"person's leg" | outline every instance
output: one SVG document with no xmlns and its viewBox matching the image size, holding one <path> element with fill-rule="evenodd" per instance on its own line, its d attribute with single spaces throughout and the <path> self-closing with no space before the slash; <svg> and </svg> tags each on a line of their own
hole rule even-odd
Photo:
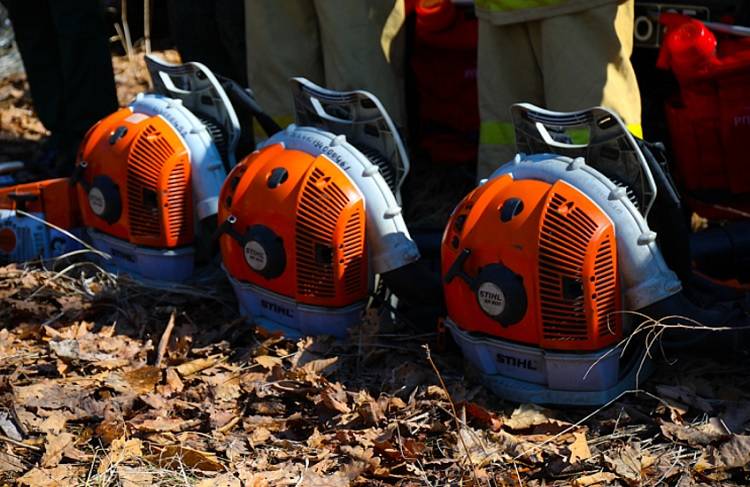
<svg viewBox="0 0 750 487">
<path fill-rule="evenodd" d="M 215 7 L 215 13 L 216 23 L 218 27 L 222 49 L 226 56 L 228 69 L 227 76 L 233 79 L 245 87 L 247 83 L 245 43 L 244 18 L 244 3 L 237 0 L 212 0 L 216 2 Z"/>
<path fill-rule="evenodd" d="M 529 23 L 497 26 L 480 19 L 478 38 L 478 91 L 480 115 L 480 140 L 477 171 L 477 180 L 485 178 L 501 165 L 511 160 L 516 153 L 514 132 L 510 115 L 510 108 L 513 103 L 527 102 L 539 105 L 544 104 L 543 91 L 543 83 L 535 49 L 534 35 L 537 29 L 536 23 Z"/>
<path fill-rule="evenodd" d="M 110 52 L 104 26 L 100 2 L 96 0 L 49 0 L 60 56 L 62 92 L 63 96 L 60 123 L 56 130 L 61 133 L 61 151 L 72 150 L 74 155 L 81 138 L 87 130 L 98 121 L 116 110 L 118 106 Z M 72 161 L 66 163 L 71 167 L 66 167 L 65 172 L 72 170 Z"/>
<path fill-rule="evenodd" d="M 541 62 L 544 79 L 545 98 L 549 109 L 565 111 L 579 110 L 600 105 L 616 111 L 635 135 L 640 135 L 641 112 L 640 95 L 634 71 L 630 61 L 633 45 L 633 0 L 620 3 L 613 3 L 574 14 L 550 18 L 540 22 L 543 53 Z"/>
<path fill-rule="evenodd" d="M 46 129 L 55 134 L 60 127 L 62 95 L 62 72 L 60 64 L 60 56 L 55 35 L 55 29 L 50 12 L 50 0 L 12 0 L 5 3 L 13 26 L 16 42 L 22 58 L 31 93 L 33 104 L 37 115 Z"/>
<path fill-rule="evenodd" d="M 319 84 L 324 83 L 323 63 L 321 54 L 317 19 L 312 3 L 308 0 L 245 0 L 245 21 L 246 51 L 249 85 L 263 109 L 283 127 L 293 121 L 293 103 L 289 82 L 290 78 L 300 76 Z M 256 129 L 256 134 L 263 135 Z"/>
<path fill-rule="evenodd" d="M 405 122 L 403 71 L 403 39 L 402 30 L 404 18 L 403 0 L 317 0 L 315 4 L 318 18 L 325 70 L 325 83 L 328 88 L 340 90 L 350 90 L 359 89 L 371 92 L 381 101 L 396 125 L 403 127 Z"/>
<path fill-rule="evenodd" d="M 210 70 L 246 85 L 246 73 L 244 59 L 244 20 L 242 3 L 235 0 L 169 0 L 168 9 L 171 33 L 178 51 L 183 62 L 199 62 L 206 65 Z M 235 57 L 239 57 L 241 69 L 235 63 Z"/>
</svg>

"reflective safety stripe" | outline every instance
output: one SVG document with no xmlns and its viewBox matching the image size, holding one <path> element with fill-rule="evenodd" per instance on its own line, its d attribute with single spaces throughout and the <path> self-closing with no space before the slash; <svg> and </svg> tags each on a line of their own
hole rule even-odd
<svg viewBox="0 0 750 487">
<path fill-rule="evenodd" d="M 483 9 L 495 12 L 527 9 L 554 6 L 565 3 L 568 0 L 475 0 L 475 4 L 477 8 Z"/>
<path fill-rule="evenodd" d="M 643 138 L 643 134 L 642 125 L 640 124 L 629 124 L 628 123 L 627 128 L 631 133 L 634 136 L 642 139 Z"/>
<path fill-rule="evenodd" d="M 489 145 L 511 145 L 515 144 L 515 131 L 512 123 L 495 121 L 489 121 L 480 123 L 480 144 Z M 567 134 L 571 139 L 572 143 L 577 144 L 588 144 L 590 135 L 589 129 L 574 129 L 566 129 Z M 641 124 L 628 124 L 627 129 L 636 137 L 643 138 L 643 133 Z"/>
<path fill-rule="evenodd" d="M 294 117 L 290 115 L 284 115 L 280 116 L 276 116 L 272 117 L 275 122 L 283 129 L 294 122 Z M 253 131 L 257 141 L 265 140 L 268 136 L 255 118 L 253 120 Z"/>
<path fill-rule="evenodd" d="M 589 143 L 590 139 L 590 128 L 566 128 L 565 132 L 571 140 L 571 144 L 581 145 L 585 145 Z"/>
<path fill-rule="evenodd" d="M 480 144 L 489 145 L 515 145 L 515 134 L 513 124 L 508 122 L 490 121 L 480 123 Z"/>
</svg>

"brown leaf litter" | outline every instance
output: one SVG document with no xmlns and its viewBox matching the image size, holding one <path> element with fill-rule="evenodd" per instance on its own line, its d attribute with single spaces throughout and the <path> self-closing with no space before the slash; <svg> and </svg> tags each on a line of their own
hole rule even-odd
<svg viewBox="0 0 750 487">
<path fill-rule="evenodd" d="M 229 288 L 176 288 L 155 293 L 144 285 L 85 269 L 60 276 L 49 270 L 9 266 L 0 269 L 0 291 L 29 306 L 21 308 L 5 300 L 0 305 L 0 354 L 0 481 L 14 481 L 22 485 L 65 485 L 88 482 L 104 485 L 147 485 L 171 482 L 178 475 L 197 485 L 491 485 L 614 485 L 742 483 L 748 479 L 750 436 L 746 435 L 748 375 L 736 372 L 728 382 L 723 365 L 693 362 L 667 369 L 652 381 L 651 395 L 628 396 L 599 411 L 506 404 L 466 378 L 455 350 L 430 355 L 444 382 L 439 381 L 421 346 L 425 338 L 412 338 L 408 329 L 381 330 L 376 309 L 350 340 L 338 342 L 326 337 L 306 338 L 295 342 L 267 336 L 238 320 Z M 378 359 L 363 366 L 368 356 Z"/>
<path fill-rule="evenodd" d="M 750 377 L 746 359 L 719 361 L 693 357 L 660 370 L 646 386 L 647 394 L 628 394 L 604 409 L 548 408 L 503 402 L 478 384 L 455 350 L 432 352 L 432 364 L 425 358 L 424 342 L 436 349 L 437 336 L 421 334 L 383 317 L 379 309 L 370 310 L 350 339 L 339 342 L 323 337 L 291 341 L 269 336 L 238 319 L 235 301 L 227 285 L 179 286 L 155 289 L 97 271 L 78 261 L 61 274 L 40 268 L 8 266 L 0 268 L 0 485 L 49 486 L 86 485 L 313 486 L 384 485 L 520 485 L 527 486 L 744 485 L 750 481 Z M 8 148 L 3 158 L 15 158 L 46 133 L 34 116 L 24 79 L 4 80 L 0 88 L 0 142 Z M 125 104 L 148 84 L 143 60 L 113 59 L 120 103 Z"/>
</svg>

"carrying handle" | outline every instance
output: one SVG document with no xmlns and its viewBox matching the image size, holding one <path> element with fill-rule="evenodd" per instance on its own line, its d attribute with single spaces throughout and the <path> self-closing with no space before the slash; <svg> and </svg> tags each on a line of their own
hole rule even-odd
<svg viewBox="0 0 750 487">
<path fill-rule="evenodd" d="M 400 204 L 400 189 L 410 169 L 409 157 L 398 129 L 385 108 L 375 95 L 364 90 L 338 91 L 321 87 L 304 78 L 297 77 L 291 79 L 292 91 L 295 109 L 295 123 L 299 126 L 310 126 L 340 135 L 345 135 L 348 142 L 359 149 L 366 148 L 374 151 L 384 157 L 383 162 L 396 174 L 392 190 Z"/>
<path fill-rule="evenodd" d="M 319 99 L 311 95 L 309 96 L 310 104 L 314 109 L 317 116 L 327 121 L 337 123 L 350 123 L 357 122 L 353 120 L 343 119 L 330 114 L 326 111 Z"/>
<path fill-rule="evenodd" d="M 4 162 L 0 163 L 0 175 L 12 174 L 20 171 L 25 169 L 25 164 L 21 161 L 10 161 L 8 162 Z"/>
<path fill-rule="evenodd" d="M 265 112 L 257 101 L 251 90 L 243 88 L 239 83 L 229 78 L 216 74 L 215 76 L 220 82 L 232 103 L 241 108 L 247 110 L 257 121 L 268 137 L 270 137 L 283 129 Z"/>
<path fill-rule="evenodd" d="M 243 235 L 242 235 L 234 229 L 234 225 L 237 221 L 237 218 L 233 215 L 229 215 L 218 227 L 211 236 L 211 240 L 212 244 L 216 244 L 222 235 L 227 234 L 238 243 L 243 246 L 246 243 Z"/>
<path fill-rule="evenodd" d="M 653 174 L 635 138 L 620 118 L 613 112 L 603 107 L 595 107 L 585 110 L 573 112 L 558 112 L 542 109 L 526 102 L 512 105 L 511 111 L 516 137 L 516 144 L 520 152 L 524 152 L 531 146 L 546 146 L 546 151 L 556 154 L 556 149 L 563 151 L 563 154 L 572 157 L 582 157 L 586 160 L 589 148 L 594 145 L 604 145 L 610 141 L 619 149 L 625 147 L 634 154 L 648 189 L 648 198 L 642 212 L 646 218 L 656 199 L 657 187 Z M 588 130 L 588 142 L 579 144 L 563 140 L 567 135 L 564 129 L 579 129 Z M 553 137 L 554 132 L 562 130 L 558 138 Z M 586 162 L 595 166 L 591 161 Z"/>
<path fill-rule="evenodd" d="M 73 172 L 69 180 L 69 184 L 72 186 L 79 184 L 83 187 L 84 191 L 87 193 L 91 190 L 91 186 L 86 179 L 82 176 L 86 170 L 88 166 L 88 162 L 81 160 L 75 167 Z"/>
<path fill-rule="evenodd" d="M 27 193 L 11 193 L 6 196 L 14 202 L 17 210 L 27 211 L 27 203 L 39 200 L 39 196 L 37 194 Z"/>
<path fill-rule="evenodd" d="M 465 272 L 464 267 L 465 262 L 470 256 L 472 251 L 468 248 L 464 248 L 456 258 L 444 277 L 444 282 L 447 284 L 451 283 L 456 277 L 459 277 L 465 281 L 472 289 L 475 287 L 476 279 Z"/>
</svg>

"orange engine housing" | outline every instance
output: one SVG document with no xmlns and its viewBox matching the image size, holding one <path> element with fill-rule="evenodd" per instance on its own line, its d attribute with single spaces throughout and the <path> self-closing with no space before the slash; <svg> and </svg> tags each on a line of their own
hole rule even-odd
<svg viewBox="0 0 750 487">
<path fill-rule="evenodd" d="M 535 180 L 516 180 L 505 174 L 477 188 L 462 201 L 452 215 L 443 236 L 441 262 L 445 280 L 444 291 L 449 316 L 463 331 L 479 333 L 518 343 L 552 350 L 589 351 L 601 349 L 619 341 L 622 335 L 620 286 L 618 277 L 615 229 L 609 217 L 590 199 L 572 186 L 562 181 L 551 184 Z"/>
<path fill-rule="evenodd" d="M 75 190 L 67 178 L 53 179 L 21 184 L 0 189 L 0 209 L 9 210 L 22 210 L 29 213 L 42 213 L 46 221 L 63 229 L 68 230 L 79 226 L 80 220 Z"/>
<path fill-rule="evenodd" d="M 219 206 L 219 221 L 233 221 L 231 231 L 221 237 L 220 243 L 223 262 L 228 273 L 236 280 L 256 285 L 264 289 L 292 299 L 301 304 L 335 308 L 346 306 L 366 298 L 368 290 L 368 273 L 365 228 L 365 201 L 360 191 L 340 168 L 324 156 L 315 156 L 296 150 L 287 150 L 279 143 L 250 154 L 232 170 L 222 188 Z"/>
<path fill-rule="evenodd" d="M 129 108 L 123 108 L 100 121 L 88 132 L 81 146 L 77 170 L 78 186 L 78 198 L 84 225 L 136 245 L 155 248 L 171 248 L 192 244 L 194 236 L 190 154 L 181 137 L 164 118 L 134 112 Z"/>
</svg>

